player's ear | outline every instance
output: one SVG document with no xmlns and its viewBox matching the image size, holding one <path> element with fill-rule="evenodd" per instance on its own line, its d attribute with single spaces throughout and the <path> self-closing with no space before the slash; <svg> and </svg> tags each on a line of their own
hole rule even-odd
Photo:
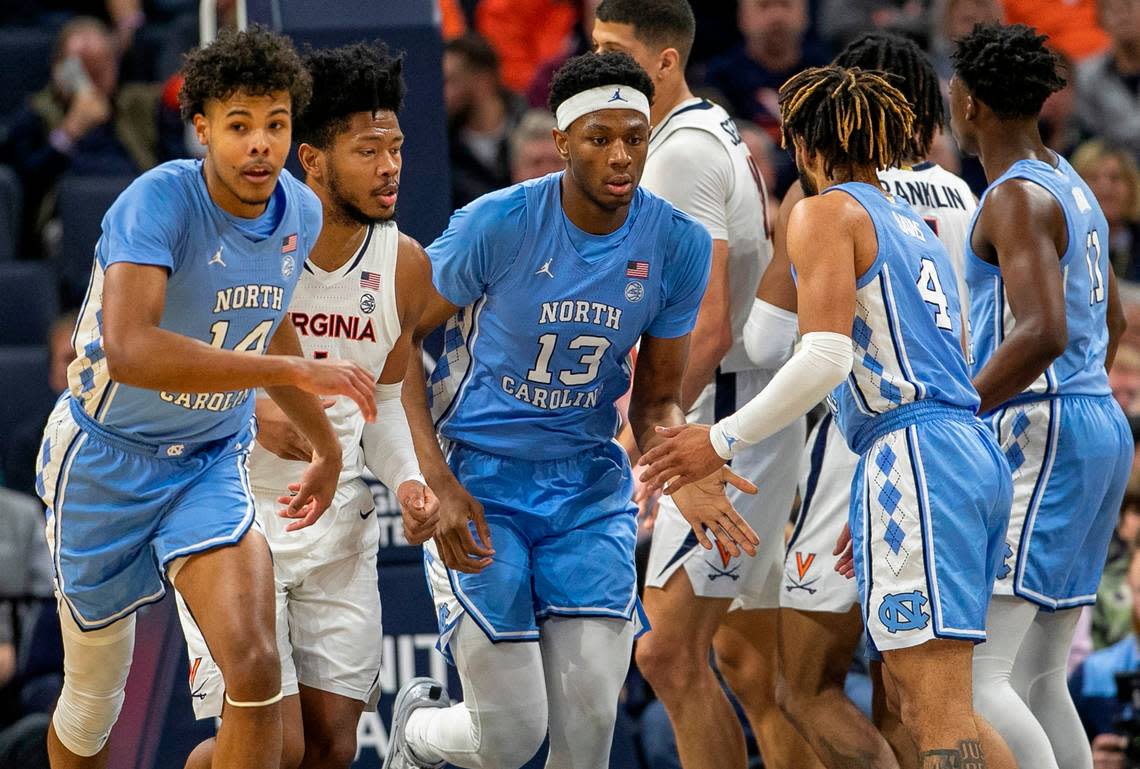
<svg viewBox="0 0 1140 769">
<path fill-rule="evenodd" d="M 305 173 L 306 178 L 312 178 L 318 181 L 323 181 L 323 165 L 321 162 L 321 151 L 309 143 L 302 142 L 298 148 L 298 159 Z"/>
<path fill-rule="evenodd" d="M 199 144 L 205 147 L 209 145 L 209 124 L 204 114 L 200 113 L 196 113 L 192 118 L 195 134 Z"/>
<path fill-rule="evenodd" d="M 556 127 L 552 132 L 557 151 L 564 162 L 569 160 L 569 140 L 568 133 L 558 130 Z"/>
<path fill-rule="evenodd" d="M 680 67 L 680 56 L 678 51 L 674 48 L 666 48 L 660 53 L 657 64 L 658 73 L 649 73 L 656 79 Z"/>
</svg>

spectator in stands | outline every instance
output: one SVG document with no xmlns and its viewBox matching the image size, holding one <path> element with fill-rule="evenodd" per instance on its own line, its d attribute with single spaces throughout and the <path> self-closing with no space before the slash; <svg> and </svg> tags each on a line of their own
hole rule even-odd
<svg viewBox="0 0 1140 769">
<path fill-rule="evenodd" d="M 1135 159 L 1130 152 L 1100 139 L 1095 139 L 1082 144 L 1072 156 L 1073 166 L 1089 185 L 1101 206 L 1109 225 L 1109 242 L 1107 246 L 1116 276 L 1133 281 L 1140 281 L 1140 170 Z"/>
<path fill-rule="evenodd" d="M 808 19 L 807 0 L 739 0 L 738 24 L 744 40 L 743 44 L 710 62 L 706 74 L 706 85 L 722 93 L 735 114 L 753 121 L 767 132 L 774 142 L 779 140 L 777 91 L 788 77 L 806 67 L 828 64 L 828 54 L 815 44 L 805 42 Z"/>
<path fill-rule="evenodd" d="M 1131 545 L 1140 535 L 1140 474 L 1133 473 L 1123 501 L 1119 520 L 1110 544 L 1102 578 L 1097 590 L 1096 604 L 1091 607 L 1091 648 L 1095 651 L 1111 646 L 1130 634 L 1132 625 L 1131 617 L 1133 600 L 1127 578 L 1131 556 Z"/>
<path fill-rule="evenodd" d="M 1090 56 L 1101 53 L 1109 47 L 1109 40 L 1104 31 L 1112 28 L 1105 25 L 1103 19 L 1098 23 L 1098 0 L 1003 0 L 1005 24 L 1021 23 L 1035 28 L 1049 37 L 1049 46 L 1063 55 L 1069 60 L 1079 62 Z"/>
<path fill-rule="evenodd" d="M 511 133 L 526 108 L 521 98 L 504 87 L 500 79 L 498 58 L 488 42 L 476 34 L 469 33 L 446 43 L 443 57 L 444 105 L 448 120 L 453 206 L 459 208 L 483 194 L 509 185 L 511 181 L 509 140 Z"/>
<path fill-rule="evenodd" d="M 43 428 L 48 416 L 48 411 L 26 413 L 23 420 L 17 423 L 3 439 L 2 474 L 4 486 L 31 495 L 36 495 L 35 482 L 36 455 L 41 447 Z M 58 395 L 67 388 L 67 368 L 76 357 L 71 338 L 77 319 L 77 313 L 73 310 L 63 314 L 53 322 L 49 334 L 50 363 L 48 384 L 53 394 Z"/>
<path fill-rule="evenodd" d="M 1003 17 L 999 0 L 939 0 L 928 17 L 931 25 L 929 32 L 929 50 L 935 70 L 942 81 L 944 90 L 953 72 L 951 56 L 955 47 L 954 41 L 965 36 L 979 23 L 999 23 Z"/>
<path fill-rule="evenodd" d="M 1140 652 L 1137 648 L 1137 634 L 1140 630 L 1140 602 L 1134 602 L 1131 614 L 1132 631 L 1127 637 L 1113 645 L 1092 654 L 1070 675 L 1069 685 L 1076 707 L 1087 732 L 1092 739 L 1094 765 L 1099 768 L 1118 767 L 1122 769 L 1126 766 L 1123 755 L 1124 739 L 1115 733 L 1114 724 L 1124 711 L 1124 707 L 1117 699 L 1116 673 L 1137 671 L 1140 667 Z M 1131 545 L 1127 582 L 1133 594 L 1140 594 L 1140 543 L 1134 540 Z"/>
<path fill-rule="evenodd" d="M 836 50 L 844 48 L 849 42 L 866 33 L 878 30 L 889 31 L 924 40 L 929 28 L 932 14 L 932 0 L 821 0 L 817 18 L 821 37 Z"/>
<path fill-rule="evenodd" d="M 1078 62 L 1076 69 L 1077 111 L 1085 131 L 1090 135 L 1101 136 L 1126 147 L 1136 156 L 1140 156 L 1140 0 L 1098 0 L 1100 25 L 1109 33 L 1111 47 L 1107 52 Z"/>
<path fill-rule="evenodd" d="M 511 184 L 540 177 L 564 169 L 565 164 L 558 152 L 553 139 L 553 130 L 556 124 L 553 115 L 547 110 L 533 109 L 526 112 L 512 133 L 510 141 L 511 171 Z"/>
<path fill-rule="evenodd" d="M 54 210 L 54 187 L 64 173 L 82 175 L 134 175 L 156 164 L 157 86 L 138 84 L 118 86 L 118 49 L 113 33 L 100 20 L 82 16 L 67 23 L 59 33 L 53 58 L 52 81 L 11 117 L 0 151 L 0 161 L 12 166 L 21 179 L 24 192 L 24 246 L 40 250 L 42 228 Z"/>
<path fill-rule="evenodd" d="M 0 703 L 0 728 L 24 715 L 19 707 L 11 707 L 18 702 L 19 681 L 15 681 L 17 650 L 23 631 L 30 626 L 28 609 L 41 599 L 49 598 L 52 593 L 52 565 L 43 534 L 44 517 L 42 504 L 34 497 L 8 489 L 0 488 L 0 518 L 3 534 L 0 538 Z"/>
<path fill-rule="evenodd" d="M 576 47 L 575 29 L 579 19 L 581 0 L 479 0 L 475 13 L 475 28 L 492 46 L 502 63 L 501 75 L 503 83 L 509 88 L 520 93 L 526 90 L 541 66 L 551 59 L 566 56 Z"/>
</svg>

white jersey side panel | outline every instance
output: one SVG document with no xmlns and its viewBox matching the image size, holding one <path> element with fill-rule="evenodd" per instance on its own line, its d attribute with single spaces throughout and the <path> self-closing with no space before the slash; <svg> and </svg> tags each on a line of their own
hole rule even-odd
<svg viewBox="0 0 1140 769">
<path fill-rule="evenodd" d="M 395 281 L 399 232 L 394 221 L 372 226 L 358 253 L 335 272 L 327 272 L 307 261 L 289 308 L 289 317 L 297 332 L 305 357 L 310 359 L 337 358 L 356 362 L 378 381 L 387 357 L 401 332 L 396 297 Z M 358 406 L 348 397 L 338 396 L 326 413 L 340 441 L 343 454 L 343 468 L 340 479 L 341 488 L 359 478 L 364 468 L 361 440 L 364 422 Z M 259 495 L 284 493 L 288 484 L 299 480 L 306 468 L 306 463 L 282 459 L 256 444 L 249 463 L 251 484 Z M 332 510 L 311 528 L 317 535 L 325 518 L 333 519 Z"/>
<path fill-rule="evenodd" d="M 880 184 L 891 194 L 906 201 L 931 227 L 948 252 L 956 274 L 960 303 L 963 308 L 969 308 L 969 294 L 965 278 L 965 250 L 970 224 L 977 202 L 967 183 L 959 177 L 936 164 L 925 162 L 912 167 L 886 169 L 879 172 Z"/>
<path fill-rule="evenodd" d="M 760 278 L 772 257 L 772 243 L 767 227 L 767 193 L 755 164 L 732 119 L 723 108 L 706 100 L 694 98 L 678 104 L 652 133 L 643 183 L 647 189 L 665 195 L 674 205 L 702 221 L 701 211 L 686 208 L 686 202 L 654 189 L 654 179 L 669 176 L 670 169 L 656 167 L 655 158 L 668 143 L 685 142 L 695 129 L 712 135 L 725 151 L 718 154 L 707 153 L 702 162 L 727 165 L 723 177 L 728 180 L 727 189 L 722 191 L 727 238 L 731 321 L 733 332 L 733 346 L 721 362 L 721 370 L 727 372 L 753 369 L 743 345 L 743 328 L 751 309 Z"/>
</svg>

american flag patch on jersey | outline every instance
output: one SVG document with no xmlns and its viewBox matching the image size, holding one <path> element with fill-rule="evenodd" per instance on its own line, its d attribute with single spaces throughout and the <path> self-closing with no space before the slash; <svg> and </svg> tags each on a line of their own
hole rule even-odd
<svg viewBox="0 0 1140 769">
<path fill-rule="evenodd" d="M 647 279 L 649 274 L 649 263 L 645 261 L 627 261 L 626 277 Z"/>
<path fill-rule="evenodd" d="M 380 273 L 378 273 L 367 271 L 362 271 L 360 275 L 360 288 L 369 289 L 374 291 L 378 291 L 380 287 Z"/>
<path fill-rule="evenodd" d="M 282 242 L 281 253 L 290 253 L 296 250 L 297 244 L 297 234 L 293 233 L 284 238 Z"/>
</svg>

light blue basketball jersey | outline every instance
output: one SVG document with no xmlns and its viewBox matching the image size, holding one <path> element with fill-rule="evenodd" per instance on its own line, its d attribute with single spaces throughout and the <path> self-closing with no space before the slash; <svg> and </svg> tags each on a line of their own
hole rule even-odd
<svg viewBox="0 0 1140 769">
<path fill-rule="evenodd" d="M 1060 261 L 1065 296 L 1068 340 L 1067 348 L 1026 391 L 1009 402 L 1032 400 L 1053 395 L 1104 395 L 1111 392 L 1105 368 L 1108 334 L 1106 321 L 1109 263 L 1107 222 L 1094 194 L 1066 160 L 1057 154 L 1057 167 L 1038 160 L 1018 160 L 983 193 L 966 244 L 966 272 L 971 294 L 970 314 L 973 349 L 972 363 L 975 374 L 984 367 L 1016 322 L 1006 301 L 1005 280 L 999 267 L 980 258 L 971 247 L 973 228 L 991 190 L 1008 179 L 1025 179 L 1041 186 L 1057 200 L 1064 214 L 1068 236 L 1068 246 Z M 1030 276 L 1015 276 L 1022 280 L 1034 280 Z"/>
<path fill-rule="evenodd" d="M 946 249 L 922 219 L 903 201 L 887 197 L 878 187 L 852 181 L 830 187 L 822 194 L 833 194 L 837 189 L 851 196 L 865 208 L 874 226 L 879 248 L 874 264 L 856 281 L 856 312 L 853 325 L 854 367 L 846 382 L 835 389 L 831 396 L 837 415 L 837 423 L 849 444 L 855 449 L 859 432 L 876 418 L 906 404 L 924 400 L 975 412 L 980 401 L 972 385 L 961 346 L 962 324 L 955 274 Z"/>
<path fill-rule="evenodd" d="M 436 288 L 450 302 L 464 309 L 446 325 L 444 351 L 431 378 L 429 399 L 442 436 L 490 453 L 535 460 L 564 458 L 613 439 L 620 420 L 614 402 L 630 387 L 629 353 L 643 333 L 662 338 L 682 337 L 692 329 L 710 270 L 711 239 L 703 227 L 659 197 L 638 188 L 623 225 L 609 235 L 592 235 L 579 230 L 564 214 L 561 203 L 561 172 L 485 195 L 454 214 L 446 231 L 428 249 Z"/>
<path fill-rule="evenodd" d="M 103 349 L 103 284 L 105 271 L 116 262 L 162 266 L 169 272 L 161 328 L 227 349 L 262 353 L 284 315 L 305 258 L 319 234 L 322 220 L 321 206 L 314 193 L 283 169 L 266 215 L 276 220 L 261 227 L 268 235 L 256 239 L 254 222 L 237 224 L 209 198 L 200 161 L 182 160 L 165 163 L 140 176 L 119 197 L 104 216 L 90 283 L 72 340 L 78 356 L 68 369 L 69 392 L 87 415 L 110 431 L 129 435 L 136 440 L 157 443 L 210 441 L 236 434 L 246 427 L 254 410 L 250 391 L 191 393 L 148 390 L 116 382 L 110 377 Z"/>
</svg>

